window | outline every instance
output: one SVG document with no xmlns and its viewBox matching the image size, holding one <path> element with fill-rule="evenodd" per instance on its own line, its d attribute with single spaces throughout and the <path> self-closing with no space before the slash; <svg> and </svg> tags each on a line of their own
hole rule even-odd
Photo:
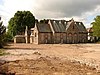
<svg viewBox="0 0 100 75">
<path fill-rule="evenodd" d="M 59 24 L 61 24 L 61 21 L 59 21 Z"/>
<path fill-rule="evenodd" d="M 46 34 L 45 36 L 46 40 L 48 37 Z"/>
<path fill-rule="evenodd" d="M 75 34 L 74 32 L 74 36 L 77 36 L 76 32 Z"/>
<path fill-rule="evenodd" d="M 33 30 L 31 30 L 31 35 L 34 35 Z"/>
<path fill-rule="evenodd" d="M 60 35 L 62 40 L 63 37 L 63 34 Z"/>
<path fill-rule="evenodd" d="M 72 36 L 72 33 L 69 33 L 68 36 Z"/>
<path fill-rule="evenodd" d="M 63 23 L 66 25 L 66 22 Z"/>
<path fill-rule="evenodd" d="M 53 23 L 56 23 L 54 20 Z"/>
<path fill-rule="evenodd" d="M 35 37 L 37 37 L 37 34 L 35 32 Z"/>
<path fill-rule="evenodd" d="M 81 25 L 81 23 L 79 21 L 79 25 Z"/>
</svg>

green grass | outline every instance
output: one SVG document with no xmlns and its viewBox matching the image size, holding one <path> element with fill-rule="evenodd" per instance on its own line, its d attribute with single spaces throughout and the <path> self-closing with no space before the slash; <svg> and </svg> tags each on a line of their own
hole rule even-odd
<svg viewBox="0 0 100 75">
<path fill-rule="evenodd" d="M 6 53 L 4 49 L 0 49 L 0 56 L 7 55 L 10 53 Z"/>
</svg>

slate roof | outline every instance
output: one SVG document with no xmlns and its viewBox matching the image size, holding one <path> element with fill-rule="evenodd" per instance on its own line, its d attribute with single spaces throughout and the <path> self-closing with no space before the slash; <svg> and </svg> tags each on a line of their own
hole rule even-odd
<svg viewBox="0 0 100 75">
<path fill-rule="evenodd" d="M 51 25 L 53 28 L 54 32 L 62 33 L 63 32 L 67 32 L 68 27 L 69 28 L 72 23 L 76 23 L 75 24 L 77 27 L 80 33 L 81 32 L 87 32 L 86 28 L 85 27 L 82 22 L 77 22 L 72 19 L 73 20 L 68 21 L 62 20 L 49 20 L 51 24 Z M 42 24 L 36 24 L 37 28 L 38 28 L 39 32 L 52 32 L 52 31 L 49 24 L 44 24 L 46 23 Z"/>
<path fill-rule="evenodd" d="M 64 22 L 60 20 L 50 20 L 50 21 L 55 32 L 66 32 L 66 25 L 68 24 L 64 24 Z"/>
<path fill-rule="evenodd" d="M 36 24 L 37 28 L 39 32 L 46 32 L 49 33 L 47 32 L 52 32 L 50 27 L 49 24 L 42 23 L 41 25 L 41 23 L 39 24 L 40 23 Z"/>
<path fill-rule="evenodd" d="M 66 30 L 67 32 L 67 28 L 68 29 L 70 25 L 74 23 L 75 27 L 76 25 L 77 27 L 80 33 L 81 32 L 87 32 L 86 28 L 85 27 L 82 22 L 77 22 L 73 20 L 74 21 L 70 21 L 67 23 Z"/>
<path fill-rule="evenodd" d="M 85 27 L 82 22 L 76 22 L 76 26 L 77 26 L 80 32 L 87 32 L 86 28 Z"/>
</svg>

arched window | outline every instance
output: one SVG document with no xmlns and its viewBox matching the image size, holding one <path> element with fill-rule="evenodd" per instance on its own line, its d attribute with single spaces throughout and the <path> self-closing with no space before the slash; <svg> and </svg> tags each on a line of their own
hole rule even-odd
<svg viewBox="0 0 100 75">
<path fill-rule="evenodd" d="M 48 37 L 46 34 L 45 36 L 46 40 Z"/>
<path fill-rule="evenodd" d="M 69 33 L 68 36 L 72 36 L 72 33 Z"/>
<path fill-rule="evenodd" d="M 61 39 L 63 38 L 63 34 L 60 35 Z"/>
<path fill-rule="evenodd" d="M 77 36 L 76 32 L 75 34 L 74 32 L 74 36 Z"/>
<path fill-rule="evenodd" d="M 69 33 L 68 36 L 68 41 L 67 39 L 68 43 L 72 43 L 72 33 Z"/>
</svg>

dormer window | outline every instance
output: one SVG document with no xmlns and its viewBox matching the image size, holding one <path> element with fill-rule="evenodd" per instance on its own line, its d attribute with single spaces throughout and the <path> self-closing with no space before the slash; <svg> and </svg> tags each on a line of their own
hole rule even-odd
<svg viewBox="0 0 100 75">
<path fill-rule="evenodd" d="M 61 21 L 59 21 L 59 24 L 61 24 Z"/>
<path fill-rule="evenodd" d="M 52 22 L 55 23 L 55 21 Z"/>
<path fill-rule="evenodd" d="M 63 23 L 66 25 L 66 22 Z"/>
<path fill-rule="evenodd" d="M 81 25 L 81 23 L 78 24 Z"/>
</svg>

